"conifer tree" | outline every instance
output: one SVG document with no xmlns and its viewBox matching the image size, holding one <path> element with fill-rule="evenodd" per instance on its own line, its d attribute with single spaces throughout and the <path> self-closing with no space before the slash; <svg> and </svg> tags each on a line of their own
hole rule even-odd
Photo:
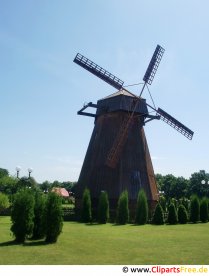
<svg viewBox="0 0 209 276">
<path fill-rule="evenodd" d="M 208 200 L 207 198 L 203 198 L 200 203 L 200 218 L 201 222 L 206 223 L 204 222 L 208 222 L 208 217 L 209 219 L 208 214 Z"/>
<path fill-rule="evenodd" d="M 45 213 L 46 225 L 45 232 L 46 230 L 46 242 L 49 243 L 53 243 L 57 242 L 58 236 L 61 234 L 63 225 L 63 218 L 62 205 L 62 201 L 60 196 L 53 192 L 50 192 L 47 197 Z"/>
<path fill-rule="evenodd" d="M 86 188 L 83 193 L 82 202 L 81 219 L 82 222 L 87 223 L 91 222 L 92 221 L 92 217 L 91 202 L 91 198 L 89 189 Z"/>
<path fill-rule="evenodd" d="M 188 221 L 188 214 L 186 209 L 184 205 L 182 204 L 180 204 L 178 210 L 178 220 L 180 224 L 186 224 Z"/>
<path fill-rule="evenodd" d="M 197 195 L 193 195 L 191 198 L 190 213 L 190 221 L 194 223 L 197 223 L 200 219 L 200 204 L 199 199 Z"/>
<path fill-rule="evenodd" d="M 15 195 L 13 204 L 11 212 L 11 218 L 12 222 L 11 231 L 12 231 L 14 236 L 15 236 L 15 241 L 18 242 L 23 243 L 26 239 L 27 238 L 31 236 L 33 232 L 34 222 L 34 203 L 35 205 L 34 197 L 33 193 L 29 190 L 28 189 L 24 189 L 22 190 L 21 190 Z"/>
<path fill-rule="evenodd" d="M 128 193 L 129 192 L 125 191 L 123 192 L 122 192 L 119 198 L 118 202 L 117 213 L 117 217 L 116 221 L 118 224 L 122 224 L 123 225 L 127 223 L 128 223 L 129 219 L 129 215 L 128 198 Z"/>
<path fill-rule="evenodd" d="M 34 215 L 34 223 L 33 234 L 32 238 L 35 239 L 40 239 L 44 237 L 45 235 L 45 227 L 46 229 L 45 220 L 45 216 L 46 200 L 45 195 L 44 195 L 37 191 L 35 194 L 35 198 Z"/>
<path fill-rule="evenodd" d="M 138 194 L 137 203 L 136 214 L 135 223 L 139 225 L 142 225 L 147 223 L 148 217 L 148 209 L 147 198 L 145 193 L 143 189 L 141 189 Z"/>
<path fill-rule="evenodd" d="M 176 209 L 175 205 L 173 204 L 175 203 L 171 203 L 168 210 L 168 217 L 167 222 L 170 224 L 177 224 L 178 220 Z"/>
<path fill-rule="evenodd" d="M 158 203 L 155 209 L 154 214 L 152 219 L 152 223 L 157 225 L 161 225 L 165 223 L 164 222 L 163 210 L 160 204 L 161 203 Z"/>
<path fill-rule="evenodd" d="M 98 211 L 98 222 L 101 224 L 103 224 L 107 223 L 107 222 L 109 218 L 109 203 L 108 196 L 107 192 L 103 191 L 102 191 L 99 198 Z"/>
</svg>

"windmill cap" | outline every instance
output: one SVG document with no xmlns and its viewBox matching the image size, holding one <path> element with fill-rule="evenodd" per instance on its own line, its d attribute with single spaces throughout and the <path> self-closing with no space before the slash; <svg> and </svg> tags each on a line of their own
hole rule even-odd
<svg viewBox="0 0 209 276">
<path fill-rule="evenodd" d="M 138 97 L 138 96 L 132 93 L 125 89 L 120 89 L 122 90 L 117 91 L 114 93 L 108 96 L 101 99 L 102 100 L 114 97 L 123 95 L 125 96 L 134 97 Z"/>
<path fill-rule="evenodd" d="M 146 102 L 146 100 L 142 98 L 137 96 L 125 89 L 122 89 L 104 98 L 99 100 L 97 103 L 98 108 L 96 112 L 97 116 L 102 114 L 107 113 L 118 111 L 134 112 L 140 114 L 147 114 L 148 112 Z M 137 102 L 137 99 L 141 99 L 139 100 Z"/>
</svg>

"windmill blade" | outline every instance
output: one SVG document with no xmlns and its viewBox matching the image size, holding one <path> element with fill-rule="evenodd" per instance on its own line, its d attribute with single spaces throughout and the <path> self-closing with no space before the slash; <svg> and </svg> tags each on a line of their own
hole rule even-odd
<svg viewBox="0 0 209 276">
<path fill-rule="evenodd" d="M 157 45 L 157 46 L 152 57 L 147 69 L 144 76 L 143 81 L 148 84 L 151 85 L 157 70 L 163 55 L 165 49 L 163 48 L 159 45 Z"/>
<path fill-rule="evenodd" d="M 123 87 L 124 82 L 106 70 L 96 64 L 92 61 L 82 55 L 78 53 L 74 59 L 73 61 L 85 69 L 98 77 L 109 84 L 115 88 L 119 90 Z"/>
<path fill-rule="evenodd" d="M 160 119 L 164 121 L 169 125 L 175 129 L 183 135 L 190 140 L 192 140 L 192 139 L 194 132 L 192 131 L 188 128 L 173 117 L 160 108 L 158 108 L 157 112 L 160 116 Z"/>
</svg>

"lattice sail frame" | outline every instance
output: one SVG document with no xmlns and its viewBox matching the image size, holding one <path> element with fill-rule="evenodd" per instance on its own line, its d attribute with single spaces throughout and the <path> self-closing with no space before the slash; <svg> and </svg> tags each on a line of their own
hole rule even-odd
<svg viewBox="0 0 209 276">
<path fill-rule="evenodd" d="M 157 70 L 163 55 L 165 51 L 166 50 L 159 45 L 158 44 L 154 52 L 150 62 L 144 76 L 143 81 L 148 84 L 151 85 Z"/>
<path fill-rule="evenodd" d="M 106 82 L 115 88 L 119 90 L 123 87 L 124 82 L 117 77 L 112 74 L 106 70 L 95 63 L 84 56 L 78 53 L 73 61 L 77 64 Z"/>
<path fill-rule="evenodd" d="M 188 128 L 173 117 L 166 112 L 160 108 L 158 108 L 157 112 L 160 116 L 161 121 L 162 120 L 175 129 L 183 135 L 190 140 L 192 140 L 192 139 L 194 132 L 192 131 Z"/>
</svg>

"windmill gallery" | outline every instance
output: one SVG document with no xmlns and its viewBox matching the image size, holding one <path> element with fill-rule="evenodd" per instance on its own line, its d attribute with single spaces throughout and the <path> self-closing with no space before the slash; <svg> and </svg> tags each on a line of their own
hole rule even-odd
<svg viewBox="0 0 209 276">
<path fill-rule="evenodd" d="M 78 53 L 75 58 L 74 62 L 117 89 L 115 93 L 97 101 L 97 105 L 90 102 L 81 109 L 78 114 L 95 118 L 95 124 L 80 174 L 77 186 L 76 195 L 76 210 L 81 209 L 82 193 L 86 187 L 90 190 L 92 201 L 92 208 L 96 209 L 101 191 L 107 191 L 109 198 L 110 210 L 116 210 L 119 196 L 124 190 L 128 190 L 129 200 L 129 208 L 134 214 L 138 192 L 142 187 L 146 193 L 150 208 L 154 208 L 159 197 L 159 193 L 157 187 L 154 172 L 150 155 L 144 131 L 144 126 L 154 119 L 161 119 L 186 137 L 191 140 L 193 136 L 193 132 L 166 112 L 159 108 L 158 109 L 146 103 L 146 99 L 142 98 L 142 94 L 144 89 L 148 84 L 151 85 L 158 67 L 160 63 L 164 50 L 161 46 L 157 45 L 153 55 L 143 78 L 144 83 L 139 97 L 124 88 L 123 84 L 124 82 L 82 55 Z M 97 109 L 95 114 L 84 111 L 89 107 Z M 150 115 L 149 110 L 154 111 L 156 115 Z"/>
</svg>

